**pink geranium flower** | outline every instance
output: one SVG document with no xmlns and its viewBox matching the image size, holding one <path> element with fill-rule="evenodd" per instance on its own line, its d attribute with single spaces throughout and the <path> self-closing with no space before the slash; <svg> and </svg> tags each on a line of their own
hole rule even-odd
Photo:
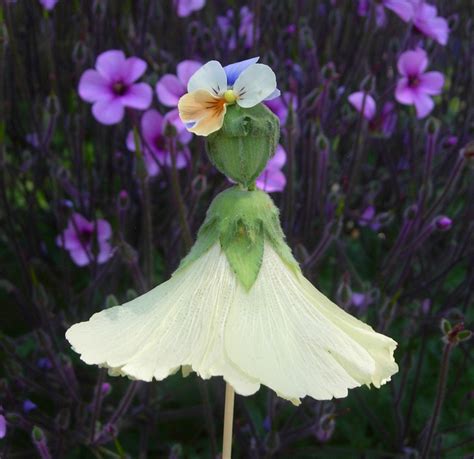
<svg viewBox="0 0 474 459">
<path fill-rule="evenodd" d="M 159 100 L 165 107 L 177 107 L 180 98 L 187 93 L 187 86 L 190 79 L 195 72 L 203 66 L 200 62 L 192 60 L 184 60 L 177 65 L 177 75 L 171 74 L 166 74 L 160 78 L 156 85 L 156 92 Z M 168 118 L 172 120 L 179 132 L 185 132 L 189 142 L 192 136 L 192 133 L 188 132 L 180 119 L 178 109 L 176 108 L 167 114 Z"/>
<path fill-rule="evenodd" d="M 206 0 L 174 0 L 173 2 L 176 12 L 179 17 L 186 17 L 190 15 L 195 11 L 197 11 L 201 9 L 205 6 Z"/>
<path fill-rule="evenodd" d="M 348 100 L 353 107 L 360 113 L 363 113 L 363 116 L 369 121 L 373 119 L 376 113 L 376 102 L 372 96 L 362 91 L 358 91 L 353 93 L 348 96 Z"/>
<path fill-rule="evenodd" d="M 147 83 L 135 83 L 146 71 L 147 65 L 145 61 L 136 57 L 126 58 L 123 52 L 118 50 L 110 50 L 98 55 L 96 62 L 95 69 L 86 70 L 81 77 L 78 88 L 80 97 L 85 101 L 93 103 L 92 112 L 95 118 L 100 122 L 107 125 L 116 124 L 123 119 L 125 107 L 141 110 L 145 110 L 150 106 L 152 99 L 152 89 Z"/>
<path fill-rule="evenodd" d="M 297 98 L 295 94 L 291 92 L 284 92 L 281 96 L 271 100 L 266 100 L 265 103 L 275 115 L 277 115 L 280 121 L 281 125 L 285 125 L 287 120 L 290 105 L 294 113 L 298 107 L 298 102 Z"/>
<path fill-rule="evenodd" d="M 74 263 L 79 266 L 84 266 L 94 261 L 100 264 L 107 262 L 112 257 L 112 249 L 108 241 L 112 235 L 111 225 L 105 219 L 100 219 L 93 221 L 89 221 L 79 213 L 75 213 L 70 217 L 67 228 L 56 238 L 57 245 L 68 251 Z"/>
<path fill-rule="evenodd" d="M 144 144 L 142 150 L 144 156 L 144 160 L 149 176 L 154 176 L 158 174 L 162 166 L 172 166 L 172 159 L 168 144 L 169 140 L 164 134 L 168 122 L 176 127 L 176 123 L 181 123 L 179 119 L 169 117 L 170 113 L 163 117 L 158 111 L 152 109 L 145 112 L 141 120 L 141 134 Z M 176 166 L 178 169 L 185 168 L 190 159 L 190 154 L 189 150 L 185 145 L 189 142 L 190 137 L 185 129 L 178 134 L 179 142 L 177 146 L 178 150 L 176 153 Z M 129 131 L 126 141 L 127 148 L 131 151 L 135 151 L 136 147 L 133 131 Z"/>
<path fill-rule="evenodd" d="M 410 0 L 414 9 L 413 19 L 413 24 L 419 32 L 443 45 L 446 45 L 448 40 L 449 32 L 449 28 L 446 19 L 437 15 L 437 9 L 435 6 L 428 4 L 423 0 Z"/>
<path fill-rule="evenodd" d="M 434 109 L 434 103 L 431 96 L 440 94 L 444 83 L 444 77 L 442 73 L 434 71 L 425 73 L 428 63 L 428 58 L 426 53 L 423 49 L 419 48 L 413 51 L 407 51 L 401 54 L 398 60 L 398 70 L 402 77 L 398 82 L 395 93 L 396 100 L 402 104 L 415 106 L 418 118 L 422 118 L 428 115 Z"/>
<path fill-rule="evenodd" d="M 45 10 L 51 11 L 54 8 L 56 4 L 59 0 L 39 0 L 39 1 Z"/>
<path fill-rule="evenodd" d="M 261 175 L 256 179 L 256 186 L 266 192 L 279 192 L 283 191 L 286 185 L 286 178 L 281 170 L 286 162 L 286 153 L 284 149 L 281 145 L 278 145 L 274 156 L 270 159 Z"/>
</svg>

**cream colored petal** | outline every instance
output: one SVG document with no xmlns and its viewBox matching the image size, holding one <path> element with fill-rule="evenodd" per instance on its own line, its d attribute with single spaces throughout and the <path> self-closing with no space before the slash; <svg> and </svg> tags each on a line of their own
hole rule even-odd
<svg viewBox="0 0 474 459">
<path fill-rule="evenodd" d="M 189 93 L 197 90 L 205 90 L 216 96 L 222 95 L 227 89 L 227 77 L 224 69 L 218 61 L 213 60 L 208 62 L 195 72 L 190 79 L 187 87 Z"/>
<path fill-rule="evenodd" d="M 204 378 L 222 375 L 242 394 L 252 394 L 260 387 L 253 378 L 244 374 L 227 359 L 224 353 L 223 332 L 226 319 L 236 286 L 235 278 L 220 247 L 216 245 L 198 260 L 179 272 L 169 280 L 129 303 L 102 311 L 92 316 L 90 320 L 72 326 L 65 336 L 86 363 L 109 367 L 111 375 L 125 375 L 135 379 L 150 381 L 153 377 L 160 380 L 175 372 L 183 365 L 185 373 L 191 368 Z"/>
<path fill-rule="evenodd" d="M 269 96 L 273 94 L 276 89 L 276 76 L 269 66 L 262 64 L 254 64 L 243 71 L 237 79 L 234 85 L 233 89 L 237 96 L 237 104 L 245 108 L 249 108 L 254 106 L 266 99 Z"/>
<path fill-rule="evenodd" d="M 370 327 L 346 313 L 321 294 L 302 276 L 297 276 L 287 268 L 271 247 L 266 244 L 261 272 L 249 293 L 239 288 L 236 293 L 235 302 L 229 313 L 225 334 L 226 354 L 245 373 L 252 375 L 261 383 L 275 390 L 281 397 L 294 401 L 307 395 L 320 400 L 346 396 L 349 388 L 371 383 L 378 386 L 398 370 L 393 358 L 394 341 L 373 331 Z"/>
<path fill-rule="evenodd" d="M 199 135 L 206 136 L 218 130 L 222 127 L 223 122 L 226 111 L 226 107 L 224 99 L 215 97 L 207 91 L 203 90 L 196 90 L 181 97 L 178 104 L 179 114 L 181 119 L 189 131 Z"/>
</svg>

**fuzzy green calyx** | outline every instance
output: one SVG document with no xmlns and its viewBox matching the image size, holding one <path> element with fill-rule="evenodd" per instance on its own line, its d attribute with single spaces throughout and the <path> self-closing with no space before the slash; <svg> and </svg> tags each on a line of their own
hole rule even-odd
<svg viewBox="0 0 474 459">
<path fill-rule="evenodd" d="M 279 221 L 279 212 L 269 195 L 260 190 L 246 191 L 237 185 L 217 195 L 208 210 L 205 220 L 198 233 L 197 240 L 188 255 L 181 261 L 180 270 L 199 258 L 216 243 L 219 242 L 231 267 L 244 287 L 249 290 L 257 278 L 262 264 L 265 241 L 271 245 L 290 269 L 299 272 L 299 266 L 285 240 Z"/>
<path fill-rule="evenodd" d="M 234 181 L 246 187 L 251 186 L 264 169 L 269 159 L 274 155 L 279 139 L 279 120 L 269 109 L 261 103 L 251 108 L 243 108 L 236 104 L 228 105 L 222 128 L 207 137 L 207 150 L 209 158 L 218 170 Z"/>
</svg>

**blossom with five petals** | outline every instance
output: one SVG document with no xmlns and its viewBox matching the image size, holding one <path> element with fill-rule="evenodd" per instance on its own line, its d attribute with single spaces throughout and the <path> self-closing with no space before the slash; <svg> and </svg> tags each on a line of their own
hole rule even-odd
<svg viewBox="0 0 474 459">
<path fill-rule="evenodd" d="M 259 58 L 257 57 L 223 67 L 217 60 L 210 61 L 200 68 L 190 79 L 188 83 L 188 93 L 181 97 L 178 104 L 180 117 L 189 131 L 199 135 L 206 136 L 220 129 L 223 123 L 227 105 L 236 103 L 243 108 L 251 108 L 263 101 L 278 97 L 281 93 L 276 87 L 276 78 L 274 72 L 266 65 L 257 63 Z"/>
</svg>

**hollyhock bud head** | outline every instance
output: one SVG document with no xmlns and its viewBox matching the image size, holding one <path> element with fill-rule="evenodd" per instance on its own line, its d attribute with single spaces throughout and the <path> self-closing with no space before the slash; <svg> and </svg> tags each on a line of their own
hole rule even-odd
<svg viewBox="0 0 474 459">
<path fill-rule="evenodd" d="M 232 180 L 247 187 L 253 184 L 265 168 L 268 161 L 275 153 L 279 137 L 279 120 L 268 108 L 261 104 L 244 109 L 236 104 L 228 107 L 222 128 L 207 137 L 207 149 L 210 160 L 221 172 Z"/>
</svg>

